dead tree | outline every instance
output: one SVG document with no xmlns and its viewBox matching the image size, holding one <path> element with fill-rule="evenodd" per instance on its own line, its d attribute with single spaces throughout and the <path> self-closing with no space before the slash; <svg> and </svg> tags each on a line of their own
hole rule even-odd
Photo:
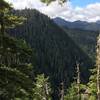
<svg viewBox="0 0 100 100">
<path fill-rule="evenodd" d="M 78 100 L 82 99 L 80 97 L 80 66 L 78 62 L 76 62 L 77 72 L 77 86 L 78 92 L 77 90 L 78 94 Z"/>
<path fill-rule="evenodd" d="M 100 33 L 97 39 L 97 52 L 96 50 L 97 54 L 96 64 L 97 66 L 97 100 L 100 100 Z"/>
<path fill-rule="evenodd" d="M 61 83 L 61 88 L 60 93 L 61 95 L 60 100 L 64 100 L 64 82 Z"/>
</svg>

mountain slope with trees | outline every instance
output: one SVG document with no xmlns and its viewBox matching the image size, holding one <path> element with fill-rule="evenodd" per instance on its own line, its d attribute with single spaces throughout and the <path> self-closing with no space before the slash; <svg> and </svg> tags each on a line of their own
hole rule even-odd
<svg viewBox="0 0 100 100">
<path fill-rule="evenodd" d="M 15 16 L 10 12 L 12 8 L 8 3 L 3 0 L 1 0 L 0 3 L 0 99 L 3 100 L 15 100 L 17 98 L 23 99 L 27 98 L 31 98 L 33 96 L 31 95 L 32 91 L 33 83 L 31 75 L 32 69 L 31 60 L 31 55 L 32 51 L 27 45 L 25 41 L 18 40 L 10 36 L 5 32 L 5 28 L 7 28 L 11 26 L 16 26 L 17 23 L 17 25 L 22 21 L 20 20 L 19 22 L 20 17 Z"/>
<path fill-rule="evenodd" d="M 90 55 L 88 56 L 94 60 L 95 60 L 95 58 L 96 52 L 95 54 L 96 51 L 95 50 L 97 37 L 99 33 L 98 31 L 95 31 L 94 27 L 93 29 L 90 22 L 90 28 L 92 29 L 88 30 L 84 29 L 84 25 L 86 28 L 89 23 L 80 21 L 79 22 L 77 21 L 75 25 L 75 22 L 68 22 L 60 18 L 56 18 L 52 20 L 56 23 L 58 24 L 56 25 L 59 25 L 70 37 L 74 40 L 77 45 L 78 43 L 78 47 L 79 45 L 81 49 L 88 55 Z M 100 26 L 98 23 L 97 27 L 98 25 L 98 30 Z"/>
<path fill-rule="evenodd" d="M 36 66 L 34 67 L 35 71 L 36 74 L 40 73 L 44 73 L 46 75 L 50 77 L 50 79 L 53 89 L 54 98 L 56 98 L 56 96 L 59 96 L 59 92 L 60 92 L 58 87 L 60 87 L 60 83 L 63 82 L 66 87 L 69 86 L 70 82 L 72 82 L 75 75 L 75 73 L 76 61 L 80 63 L 82 73 L 81 74 L 82 82 L 88 82 L 89 72 L 88 70 L 92 67 L 93 63 L 89 57 L 81 50 L 65 32 L 48 17 L 35 10 L 25 9 L 26 10 L 18 11 L 13 11 L 14 14 L 20 16 L 27 18 L 27 19 L 23 25 L 19 26 L 16 28 L 8 30 L 10 35 L 14 36 L 15 37 L 25 39 L 32 48 L 34 48 L 35 54 L 36 52 L 35 58 L 36 62 Z M 16 34 L 13 34 L 14 33 Z"/>
<path fill-rule="evenodd" d="M 96 46 L 97 37 L 99 33 L 100 32 L 90 31 L 75 29 L 71 29 L 62 27 L 65 32 L 70 36 L 81 49 L 93 60 L 95 61 L 96 55 L 95 57 L 96 54 L 96 50 L 95 52 Z"/>
</svg>

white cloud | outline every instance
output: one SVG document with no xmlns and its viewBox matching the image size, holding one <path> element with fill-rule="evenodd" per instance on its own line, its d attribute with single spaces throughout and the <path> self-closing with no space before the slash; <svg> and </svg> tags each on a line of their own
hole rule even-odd
<svg viewBox="0 0 100 100">
<path fill-rule="evenodd" d="M 41 4 L 40 0 L 5 0 L 13 4 L 14 8 L 18 9 L 31 8 L 36 8 L 37 9 L 46 5 L 42 3 Z"/>
<path fill-rule="evenodd" d="M 26 7 L 29 8 L 35 8 L 42 12 L 43 13 L 53 18 L 56 17 L 61 17 L 69 21 L 73 21 L 80 20 L 85 21 L 94 22 L 98 20 L 100 20 L 100 3 L 98 3 L 90 4 L 83 8 L 79 7 L 73 7 L 70 2 L 66 3 L 65 2 L 62 6 L 57 3 L 59 2 L 54 2 L 52 3 L 48 6 L 47 6 L 39 1 L 40 0 L 5 0 L 11 2 L 12 2 L 15 8 L 18 9 L 22 9 Z"/>
<path fill-rule="evenodd" d="M 51 16 L 51 17 L 55 17 L 61 15 L 62 13 L 62 16 L 64 12 L 68 10 L 70 6 L 68 2 L 68 4 L 66 3 L 64 3 L 61 7 L 61 4 L 60 6 L 58 2 L 54 2 L 49 5 L 49 6 L 41 8 L 39 10 L 44 13 Z"/>
</svg>

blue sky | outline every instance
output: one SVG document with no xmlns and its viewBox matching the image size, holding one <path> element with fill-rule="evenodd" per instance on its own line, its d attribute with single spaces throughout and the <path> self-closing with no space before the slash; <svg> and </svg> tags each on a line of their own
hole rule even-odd
<svg viewBox="0 0 100 100">
<path fill-rule="evenodd" d="M 100 3 L 100 0 L 69 0 L 71 1 L 73 6 L 85 7 L 90 4 L 96 3 Z"/>
</svg>

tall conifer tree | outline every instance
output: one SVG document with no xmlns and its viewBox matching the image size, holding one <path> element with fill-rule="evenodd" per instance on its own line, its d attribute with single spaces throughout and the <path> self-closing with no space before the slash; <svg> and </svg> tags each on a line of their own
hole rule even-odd
<svg viewBox="0 0 100 100">
<path fill-rule="evenodd" d="M 0 99 L 3 100 L 11 100 L 16 98 L 20 98 L 24 100 L 26 98 L 30 99 L 29 98 L 31 97 L 32 87 L 32 82 L 33 84 L 31 77 L 30 72 L 31 74 L 32 69 L 31 62 L 30 64 L 31 53 L 32 53 L 30 48 L 28 47 L 26 42 L 25 41 L 21 41 L 11 37 L 5 34 L 6 33 L 5 30 L 6 28 L 13 27 L 19 24 L 23 24 L 22 23 L 23 18 L 21 17 L 16 16 L 11 13 L 12 7 L 6 1 L 2 0 L 0 0 Z"/>
</svg>

